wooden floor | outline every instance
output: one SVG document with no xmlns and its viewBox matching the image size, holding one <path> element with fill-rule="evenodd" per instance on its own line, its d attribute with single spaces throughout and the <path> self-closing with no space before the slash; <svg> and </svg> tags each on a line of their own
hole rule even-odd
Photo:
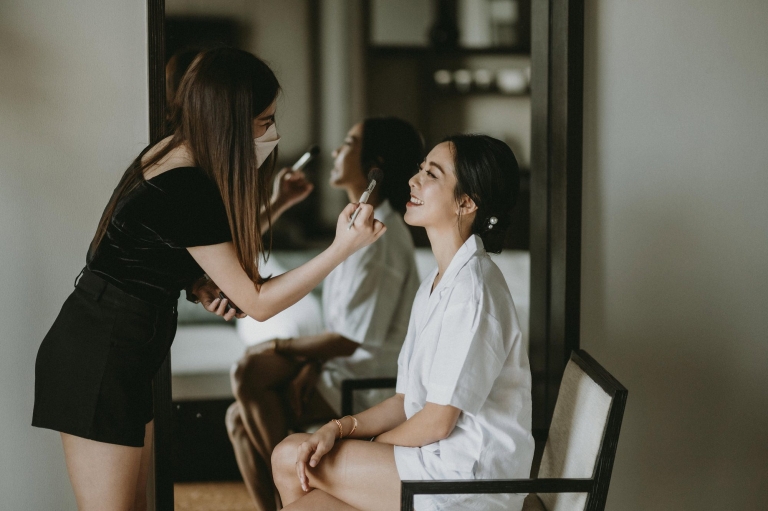
<svg viewBox="0 0 768 511">
<path fill-rule="evenodd" d="M 175 511 L 256 511 L 243 482 L 211 482 L 209 483 L 175 483 L 174 488 Z"/>
</svg>

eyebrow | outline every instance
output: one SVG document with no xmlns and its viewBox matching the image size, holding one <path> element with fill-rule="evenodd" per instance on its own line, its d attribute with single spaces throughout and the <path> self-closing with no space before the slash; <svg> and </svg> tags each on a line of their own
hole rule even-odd
<svg viewBox="0 0 768 511">
<path fill-rule="evenodd" d="M 258 120 L 263 121 L 274 121 L 275 117 L 275 114 L 270 115 L 265 117 L 259 117 Z"/>
</svg>

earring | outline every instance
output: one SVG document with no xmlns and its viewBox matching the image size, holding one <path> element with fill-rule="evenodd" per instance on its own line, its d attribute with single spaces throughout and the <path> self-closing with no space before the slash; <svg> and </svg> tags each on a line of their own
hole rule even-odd
<svg viewBox="0 0 768 511">
<path fill-rule="evenodd" d="M 497 218 L 492 216 L 492 217 L 489 218 L 488 223 L 488 228 L 489 230 L 493 229 L 494 225 L 495 225 L 498 223 L 498 219 Z"/>
</svg>

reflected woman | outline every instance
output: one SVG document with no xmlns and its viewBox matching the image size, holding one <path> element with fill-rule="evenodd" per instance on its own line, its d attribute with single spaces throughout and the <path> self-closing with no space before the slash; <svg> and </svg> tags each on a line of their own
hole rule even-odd
<svg viewBox="0 0 768 511">
<path fill-rule="evenodd" d="M 411 307 L 419 282 L 411 236 L 402 218 L 409 197 L 408 184 L 423 157 L 423 143 L 420 135 L 409 123 L 395 118 L 369 118 L 351 128 L 341 146 L 335 150 L 331 185 L 346 191 L 350 201 L 356 201 L 368 185 L 367 174 L 374 166 L 382 170 L 384 179 L 369 198 L 375 217 L 387 225 L 387 232 L 375 243 L 357 252 L 342 263 L 325 280 L 322 294 L 325 332 L 315 335 L 269 341 L 252 347 L 233 370 L 232 383 L 236 401 L 228 410 L 226 424 L 244 480 L 259 510 L 275 510 L 276 501 L 270 461 L 274 447 L 287 436 L 288 430 L 327 420 L 339 414 L 341 380 L 345 379 L 396 375 L 397 358 L 407 330 Z M 362 409 L 369 408 L 389 395 L 378 391 L 356 393 Z M 257 333 L 260 325 L 246 318 L 238 324 L 240 334 Z"/>
<path fill-rule="evenodd" d="M 177 97 L 179 104 L 173 135 L 145 148 L 124 174 L 104 212 L 89 251 L 87 265 L 39 349 L 37 358 L 33 426 L 60 431 L 69 475 L 80 510 L 141 510 L 146 508 L 146 480 L 152 452 L 153 421 L 152 378 L 167 355 L 176 330 L 176 304 L 179 293 L 205 273 L 247 314 L 263 321 L 299 300 L 353 252 L 375 241 L 386 229 L 374 216 L 372 206 L 364 206 L 352 229 L 347 230 L 347 222 L 355 207 L 351 204 L 340 214 L 336 237 L 330 248 L 300 268 L 268 280 L 260 277 L 257 260 L 265 248 L 260 232 L 270 225 L 270 189 L 277 139 L 274 120 L 279 84 L 269 67 L 250 53 L 233 49 L 217 49 L 200 53 L 184 76 Z M 225 313 L 226 299 L 212 302 L 210 308 L 230 320 L 234 312 Z"/>
<path fill-rule="evenodd" d="M 527 353 L 519 328 L 513 302 L 503 276 L 486 252 L 500 252 L 519 188 L 518 165 L 512 152 L 504 142 L 482 135 L 457 135 L 434 147 L 410 182 L 411 198 L 404 221 L 425 228 L 439 266 L 422 282 L 415 299 L 405 342 L 399 357 L 396 395 L 365 412 L 329 422 L 312 435 L 292 434 L 273 451 L 273 467 L 276 483 L 286 510 L 360 510 L 393 511 L 400 508 L 400 480 L 528 478 L 534 449 L 531 427 L 531 378 Z M 416 507 L 420 510 L 521 510 L 523 495 L 465 495 L 461 496 L 417 496 Z"/>
</svg>

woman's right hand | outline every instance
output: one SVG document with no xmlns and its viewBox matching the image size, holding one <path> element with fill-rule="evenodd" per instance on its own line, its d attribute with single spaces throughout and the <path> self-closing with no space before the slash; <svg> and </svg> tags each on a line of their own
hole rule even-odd
<svg viewBox="0 0 768 511">
<path fill-rule="evenodd" d="M 341 213 L 338 219 L 336 231 L 336 236 L 333 243 L 343 250 L 346 257 L 360 249 L 373 243 L 386 231 L 386 226 L 381 222 L 374 218 L 373 207 L 369 204 L 349 204 Z M 361 209 L 350 230 L 348 228 L 349 220 L 358 207 Z"/>
<path fill-rule="evenodd" d="M 299 481 L 303 490 L 307 492 L 310 490 L 308 478 L 306 474 L 307 464 L 311 467 L 316 467 L 323 456 L 329 452 L 335 444 L 339 431 L 337 425 L 333 422 L 329 422 L 323 426 L 313 434 L 304 442 L 298 447 L 296 468 Z"/>
</svg>

